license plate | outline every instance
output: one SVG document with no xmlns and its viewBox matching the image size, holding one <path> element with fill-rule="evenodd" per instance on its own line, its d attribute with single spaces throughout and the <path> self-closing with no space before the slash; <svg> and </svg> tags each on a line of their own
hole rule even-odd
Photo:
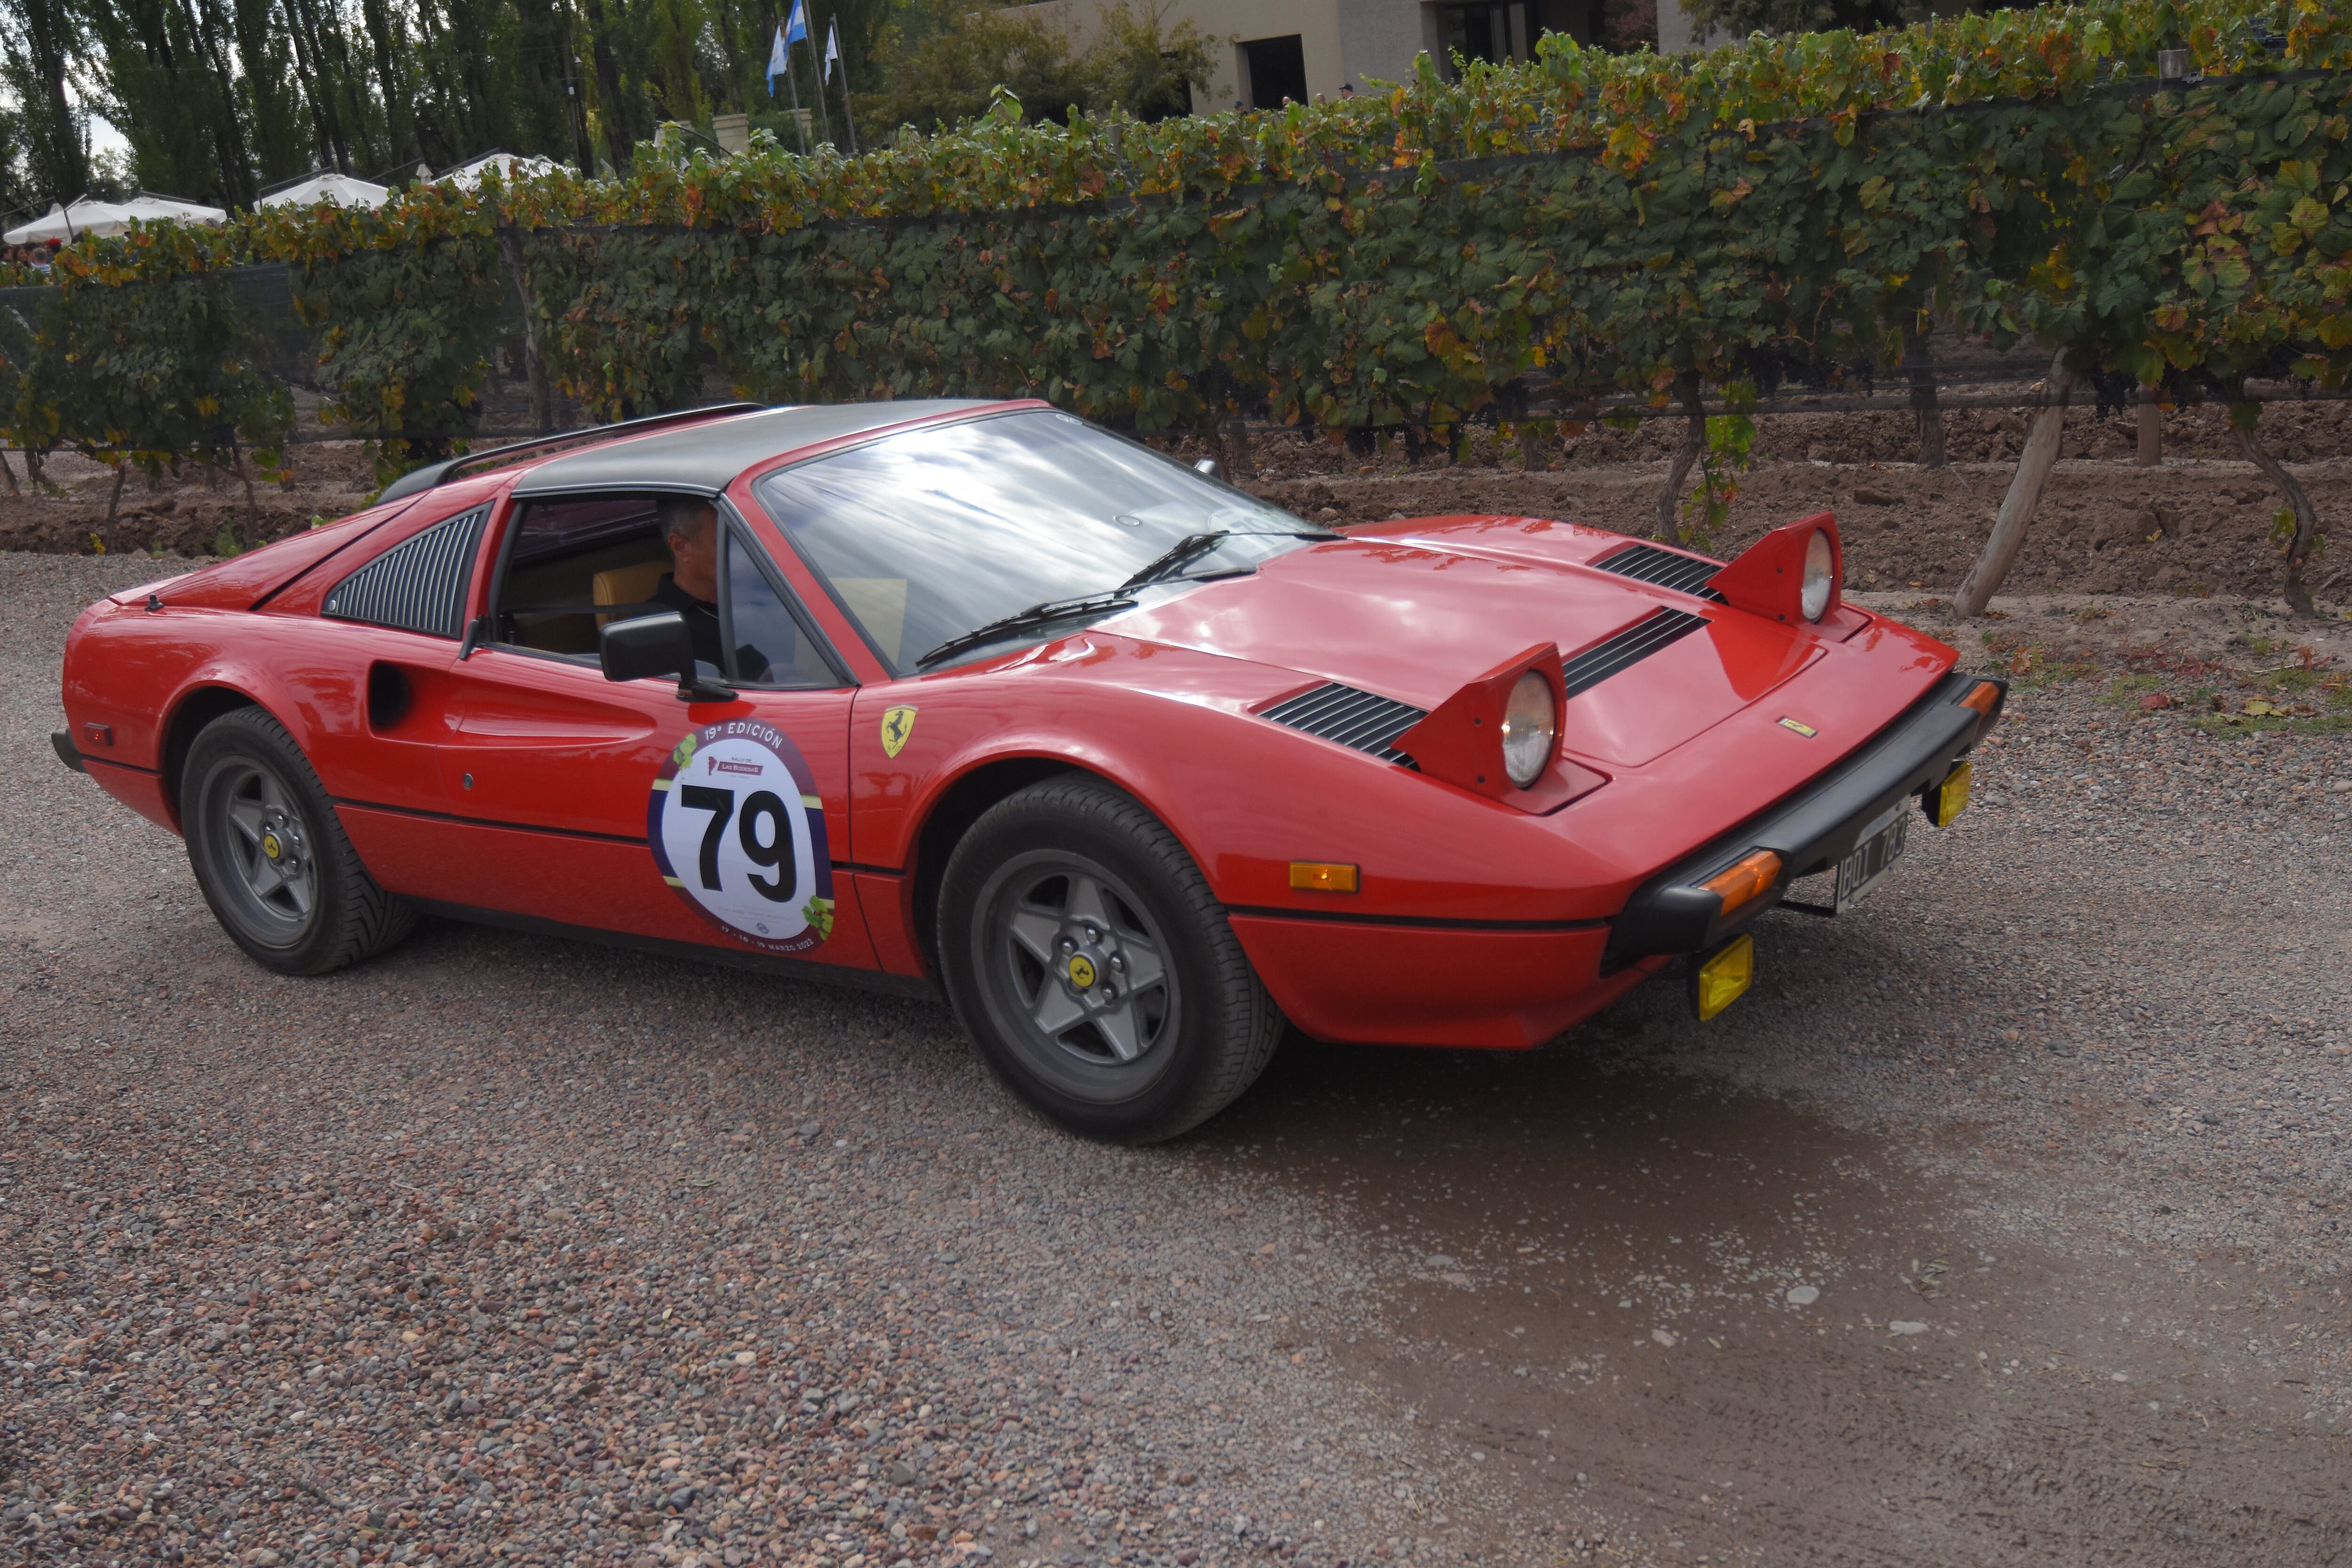
<svg viewBox="0 0 2352 1568">
<path fill-rule="evenodd" d="M 1907 800 L 1898 802 L 1868 826 L 1855 847 L 1841 861 L 1837 872 L 1835 908 L 1841 913 L 1859 903 L 1898 861 L 1906 849 L 1908 821 Z"/>
</svg>

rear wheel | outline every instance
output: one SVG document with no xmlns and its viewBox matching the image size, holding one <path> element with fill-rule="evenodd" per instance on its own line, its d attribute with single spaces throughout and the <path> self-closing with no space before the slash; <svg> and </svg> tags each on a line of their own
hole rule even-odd
<svg viewBox="0 0 2352 1568">
<path fill-rule="evenodd" d="M 1074 775 L 1042 782 L 1002 802 L 979 819 L 952 853 L 943 879 L 939 925 L 942 976 L 960 1016 L 994 1069 L 1023 1099 L 1062 1127 L 1087 1136 L 1135 1144 L 1168 1139 L 1202 1123 L 1239 1096 L 1263 1070 L 1283 1029 L 1283 1018 L 1253 972 L 1204 879 L 1175 837 L 1130 797 L 1092 778 Z"/>
<path fill-rule="evenodd" d="M 233 710 L 207 725 L 192 744 L 182 776 L 180 804 L 188 852 L 200 888 L 221 926 L 250 956 L 272 970 L 289 974 L 323 974 L 397 942 L 414 922 L 413 911 L 373 882 L 360 861 L 308 761 L 282 726 L 257 708 Z"/>
</svg>

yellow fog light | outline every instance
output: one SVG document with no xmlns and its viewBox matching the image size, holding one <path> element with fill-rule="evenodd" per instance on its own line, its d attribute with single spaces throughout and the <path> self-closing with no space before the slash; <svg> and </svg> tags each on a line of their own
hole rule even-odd
<svg viewBox="0 0 2352 1568">
<path fill-rule="evenodd" d="M 1927 792 L 1925 800 L 1927 815 L 1933 826 L 1939 827 L 1948 826 L 1966 807 L 1969 802 L 1972 773 L 1972 763 L 1963 760 L 1942 783 Z"/>
<path fill-rule="evenodd" d="M 1699 964 L 1696 973 L 1696 1005 L 1700 1021 L 1709 1020 L 1749 989 L 1754 977 L 1754 948 L 1752 937 L 1744 933 Z"/>
</svg>

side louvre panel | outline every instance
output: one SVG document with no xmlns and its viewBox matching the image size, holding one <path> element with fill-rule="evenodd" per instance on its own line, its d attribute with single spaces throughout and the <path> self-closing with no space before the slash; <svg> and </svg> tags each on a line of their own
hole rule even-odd
<svg viewBox="0 0 2352 1568">
<path fill-rule="evenodd" d="M 1263 710 L 1264 718 L 1397 763 L 1412 766 L 1412 758 L 1393 748 L 1396 738 L 1426 716 L 1426 710 L 1333 681 L 1309 690 Z"/>
<path fill-rule="evenodd" d="M 429 527 L 346 577 L 328 592 L 321 609 L 325 616 L 451 638 L 460 636 L 466 587 L 480 534 L 491 509 L 485 504 Z"/>
</svg>

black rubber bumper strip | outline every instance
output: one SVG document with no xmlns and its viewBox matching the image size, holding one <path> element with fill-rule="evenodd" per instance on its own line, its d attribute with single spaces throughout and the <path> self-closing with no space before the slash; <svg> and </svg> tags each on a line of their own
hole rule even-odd
<svg viewBox="0 0 2352 1568">
<path fill-rule="evenodd" d="M 1771 908 L 1789 880 L 1832 867 L 1854 847 L 1865 831 L 1888 807 L 1943 780 L 1996 720 L 2006 696 L 2006 683 L 1991 680 L 2001 695 L 1988 716 L 1959 700 L 1990 678 L 1951 674 L 1852 755 L 1793 795 L 1643 884 L 1613 923 L 1608 958 L 1619 963 L 1644 955 L 1700 952 L 1727 939 Z M 1719 898 L 1699 884 L 1758 848 L 1776 853 L 1784 868 L 1774 892 L 1752 900 L 1727 919 L 1721 916 Z"/>
<path fill-rule="evenodd" d="M 68 731 L 60 730 L 52 731 L 52 744 L 60 762 L 74 772 L 88 773 L 87 763 Z"/>
</svg>

